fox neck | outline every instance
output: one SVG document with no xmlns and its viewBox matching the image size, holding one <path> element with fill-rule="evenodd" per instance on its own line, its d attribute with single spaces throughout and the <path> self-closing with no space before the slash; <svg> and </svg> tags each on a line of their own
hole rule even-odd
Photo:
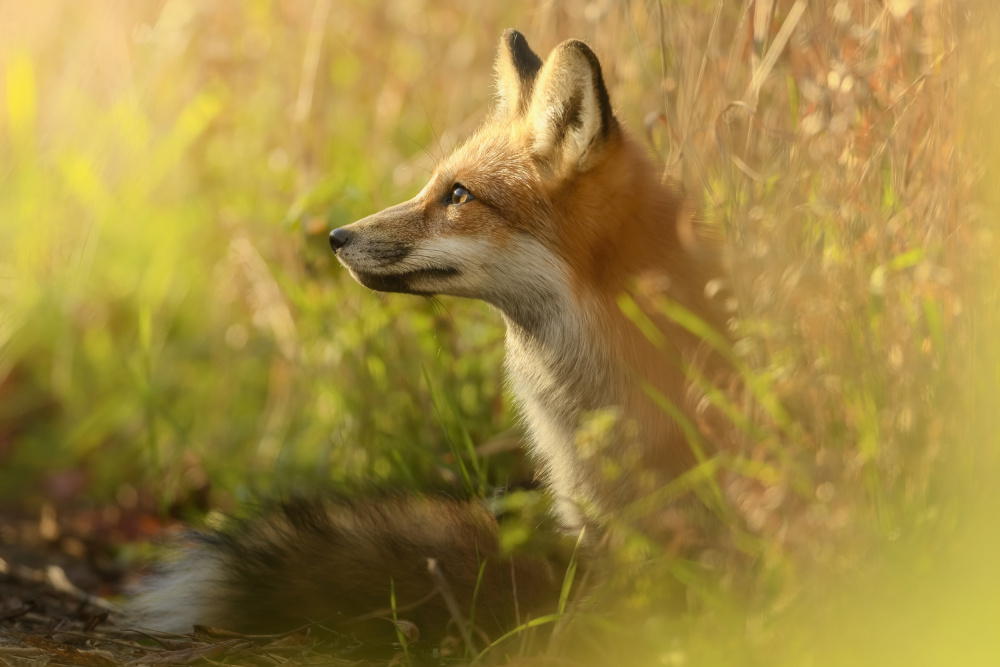
<svg viewBox="0 0 1000 667">
<path fill-rule="evenodd" d="M 584 275 L 568 261 L 562 267 L 561 289 L 549 286 L 545 300 L 525 299 L 531 306 L 501 308 L 507 324 L 507 370 L 512 390 L 519 403 L 531 435 L 533 451 L 554 494 L 561 520 L 571 531 L 586 526 L 600 529 L 609 518 L 668 482 L 695 463 L 691 449 L 674 420 L 650 396 L 656 394 L 677 406 L 683 406 L 686 383 L 682 362 L 698 347 L 698 341 L 669 323 L 657 322 L 670 345 L 660 350 L 622 311 L 618 299 L 636 280 L 651 279 L 663 287 L 660 292 L 699 313 L 703 282 L 698 287 L 700 268 L 679 246 L 675 230 L 679 206 L 657 182 L 655 189 L 644 194 L 643 206 L 623 211 L 629 229 L 616 228 L 613 221 L 602 219 L 600 228 L 628 239 L 595 239 L 592 258 L 598 268 Z"/>
<path fill-rule="evenodd" d="M 600 482 L 592 465 L 581 456 L 576 445 L 576 434 L 585 415 L 601 408 L 612 408 L 620 403 L 615 362 L 601 346 L 589 318 L 571 304 L 550 302 L 550 311 L 543 327 L 524 327 L 521 321 L 507 316 L 506 367 L 509 384 L 522 413 L 531 438 L 530 451 L 540 465 L 542 474 L 554 496 L 558 515 L 566 529 L 577 530 L 585 525 L 589 505 L 606 505 L 597 492 Z"/>
<path fill-rule="evenodd" d="M 557 511 L 566 529 L 575 530 L 587 525 L 592 533 L 629 505 L 656 490 L 694 463 L 678 426 L 645 393 L 651 389 L 676 405 L 682 404 L 684 380 L 679 364 L 672 366 L 647 354 L 635 354 L 650 344 L 633 333 L 634 325 L 622 316 L 616 305 L 595 299 L 587 303 L 561 304 L 558 319 L 550 319 L 544 328 L 528 329 L 507 317 L 507 371 L 510 384 L 531 435 L 531 449 L 556 500 Z"/>
</svg>

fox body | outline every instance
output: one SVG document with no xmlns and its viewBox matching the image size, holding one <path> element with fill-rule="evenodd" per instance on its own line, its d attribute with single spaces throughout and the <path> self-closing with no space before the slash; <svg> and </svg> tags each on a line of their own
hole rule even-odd
<svg viewBox="0 0 1000 667">
<path fill-rule="evenodd" d="M 704 318 L 715 319 L 703 292 L 713 269 L 699 255 L 694 227 L 675 195 L 663 187 L 643 148 L 630 139 L 614 117 L 597 58 L 581 41 L 565 41 L 542 63 L 518 32 L 509 31 L 502 40 L 497 60 L 500 101 L 489 121 L 463 146 L 441 163 L 428 184 L 414 199 L 332 232 L 330 241 L 338 257 L 360 283 L 376 290 L 475 297 L 496 306 L 507 323 L 507 370 L 511 387 L 530 431 L 531 445 L 565 526 L 573 531 L 588 524 L 599 530 L 608 515 L 615 515 L 689 468 L 695 459 L 676 421 L 657 402 L 655 395 L 675 405 L 685 404 L 685 359 L 694 357 L 700 343 L 671 323 L 660 322 L 671 349 L 663 349 L 641 331 L 619 306 L 622 293 L 665 295 Z M 614 423 L 592 443 L 581 442 L 581 425 L 597 411 L 610 411 Z"/>
<path fill-rule="evenodd" d="M 441 164 L 417 197 L 330 233 L 330 244 L 357 282 L 375 290 L 428 295 L 444 294 L 480 299 L 494 306 L 506 320 L 507 374 L 530 434 L 530 446 L 564 529 L 577 532 L 583 527 L 591 544 L 597 544 L 610 524 L 620 519 L 655 539 L 672 529 L 667 514 L 642 508 L 642 502 L 698 460 L 679 423 L 690 403 L 684 371 L 698 362 L 710 369 L 699 340 L 662 316 L 655 303 L 666 298 L 711 323 L 719 323 L 704 288 L 716 270 L 688 212 L 614 116 L 598 58 L 582 41 L 564 41 L 543 63 L 516 30 L 504 33 L 497 56 L 498 102 L 483 127 Z M 187 561 L 201 567 L 196 576 L 175 565 L 139 600 L 151 624 L 179 629 L 193 621 L 237 628 L 279 625 L 334 615 L 359 618 L 387 605 L 389 579 L 394 581 L 400 605 L 414 604 L 435 590 L 422 559 L 436 558 L 461 601 L 471 601 L 483 555 L 500 551 L 496 524 L 476 502 L 397 498 L 374 500 L 363 511 L 358 501 L 321 501 L 308 511 L 286 507 L 226 533 L 197 537 Z M 522 556 L 504 554 L 487 563 L 476 619 L 493 618 L 498 628 L 510 622 L 514 588 L 522 611 L 542 610 L 558 586 L 549 566 Z M 440 601 L 430 601 L 417 616 L 448 615 Z M 304 581 L 308 574 L 317 581 L 312 594 L 283 580 Z"/>
</svg>

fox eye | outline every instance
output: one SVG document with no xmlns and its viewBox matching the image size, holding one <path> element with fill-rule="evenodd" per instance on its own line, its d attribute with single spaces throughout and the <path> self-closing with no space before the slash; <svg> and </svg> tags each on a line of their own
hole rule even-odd
<svg viewBox="0 0 1000 667">
<path fill-rule="evenodd" d="M 476 198 L 464 187 L 460 184 L 454 184 L 447 203 L 451 205 L 461 205 Z"/>
</svg>

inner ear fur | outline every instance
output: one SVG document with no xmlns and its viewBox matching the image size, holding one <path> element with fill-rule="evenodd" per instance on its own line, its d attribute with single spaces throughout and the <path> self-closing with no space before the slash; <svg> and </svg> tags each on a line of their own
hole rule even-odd
<svg viewBox="0 0 1000 667">
<path fill-rule="evenodd" d="M 542 62 L 538 55 L 531 49 L 523 35 L 515 29 L 507 29 L 503 34 L 498 49 L 495 65 L 498 94 L 498 110 L 511 116 L 518 117 L 525 113 L 530 103 L 533 89 L 538 73 L 542 66 Z"/>
<path fill-rule="evenodd" d="M 587 170 L 601 147 L 618 131 L 598 58 L 586 44 L 577 40 L 569 40 L 556 47 L 542 67 L 535 82 L 527 118 L 533 129 L 532 152 L 536 158 L 557 173 L 569 171 Z"/>
</svg>

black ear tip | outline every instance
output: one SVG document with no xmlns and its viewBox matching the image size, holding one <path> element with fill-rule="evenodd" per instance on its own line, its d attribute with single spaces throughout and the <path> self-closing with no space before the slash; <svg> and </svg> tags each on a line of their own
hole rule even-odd
<svg viewBox="0 0 1000 667">
<path fill-rule="evenodd" d="M 561 49 L 569 49 L 577 52 L 589 61 L 592 67 L 600 69 L 600 64 L 599 59 L 589 45 L 580 40 L 572 39 L 565 42 L 558 47 Z"/>
<path fill-rule="evenodd" d="M 502 42 L 506 47 L 519 74 L 524 78 L 533 77 L 542 66 L 542 62 L 538 55 L 531 49 L 524 35 L 515 29 L 509 28 L 503 32 Z"/>
<path fill-rule="evenodd" d="M 508 28 L 504 30 L 502 37 L 503 41 L 508 44 L 513 44 L 516 40 L 520 39 L 524 39 L 523 34 L 517 30 L 513 28 Z"/>
<path fill-rule="evenodd" d="M 520 49 L 526 49 L 530 51 L 530 47 L 528 47 L 527 40 L 521 32 L 513 28 L 508 28 L 503 32 L 502 41 L 509 49 L 512 53 L 516 53 Z"/>
</svg>

